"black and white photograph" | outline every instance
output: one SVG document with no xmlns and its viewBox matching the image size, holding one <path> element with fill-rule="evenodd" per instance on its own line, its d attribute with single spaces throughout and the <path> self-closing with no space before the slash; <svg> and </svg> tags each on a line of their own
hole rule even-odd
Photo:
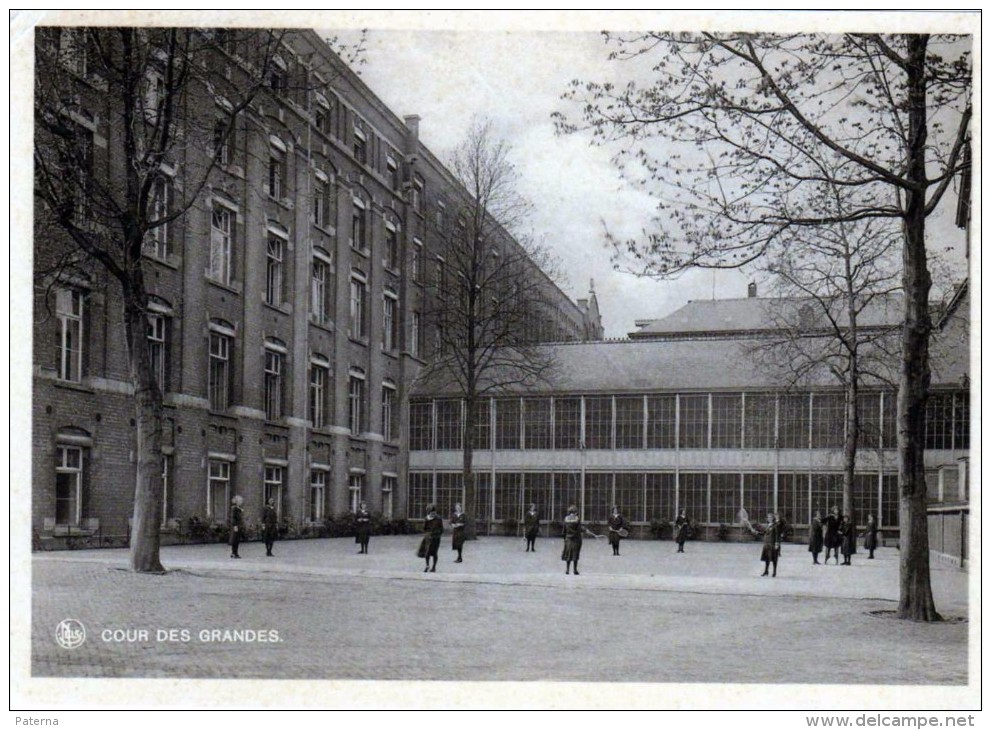
<svg viewBox="0 0 991 730">
<path fill-rule="evenodd" d="M 11 11 L 11 707 L 25 723 L 64 709 L 792 709 L 796 727 L 925 717 L 942 727 L 971 726 L 980 705 L 980 12 L 735 11 Z"/>
</svg>

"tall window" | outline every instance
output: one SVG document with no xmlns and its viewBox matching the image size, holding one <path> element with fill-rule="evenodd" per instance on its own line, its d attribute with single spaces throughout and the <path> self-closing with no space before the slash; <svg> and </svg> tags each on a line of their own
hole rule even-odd
<svg viewBox="0 0 991 730">
<path fill-rule="evenodd" d="M 224 410 L 229 406 L 230 383 L 230 362 L 233 337 L 233 331 L 223 326 L 211 324 L 208 375 L 208 395 L 211 409 L 218 411 Z"/>
<path fill-rule="evenodd" d="M 581 444 L 581 398 L 556 398 L 554 402 L 554 443 L 556 449 L 578 449 Z"/>
<path fill-rule="evenodd" d="M 519 398 L 504 398 L 495 400 L 496 449 L 519 449 L 521 445 L 521 407 Z"/>
<path fill-rule="evenodd" d="M 523 400 L 524 442 L 524 448 L 529 449 L 553 449 L 551 422 L 551 400 L 547 398 L 528 398 Z"/>
<path fill-rule="evenodd" d="M 451 450 L 460 449 L 462 445 L 461 433 L 462 411 L 460 399 L 436 400 L 436 449 L 441 450 Z"/>
<path fill-rule="evenodd" d="M 280 237 L 270 233 L 267 246 L 265 303 L 277 306 L 281 305 L 282 301 L 283 281 L 283 262 L 286 245 L 286 241 Z"/>
<path fill-rule="evenodd" d="M 681 448 L 686 449 L 708 448 L 708 440 L 709 408 L 707 395 L 683 395 L 679 397 L 680 403 L 680 423 L 679 444 Z"/>
<path fill-rule="evenodd" d="M 368 163 L 367 140 L 366 136 L 363 130 L 359 127 L 357 121 L 354 128 L 353 143 L 353 154 L 356 161 L 360 164 L 364 165 Z"/>
<path fill-rule="evenodd" d="M 748 511 L 751 522 L 763 521 L 767 513 L 774 509 L 774 474 L 766 473 L 744 474 L 742 506 Z M 786 519 L 790 522 L 796 522 L 803 523 L 807 521 L 807 516 L 803 514 L 788 514 Z M 783 502 L 779 499 L 778 509 L 783 512 Z"/>
<path fill-rule="evenodd" d="M 495 495 L 495 519 L 499 520 L 512 519 L 520 520 L 522 516 L 522 475 L 518 473 L 507 473 L 501 472 L 496 474 Z"/>
<path fill-rule="evenodd" d="M 234 126 L 228 131 L 228 120 L 222 117 L 218 117 L 214 122 L 213 137 L 214 152 L 217 164 L 223 167 L 231 165 L 234 161 L 234 153 L 235 133 Z"/>
<path fill-rule="evenodd" d="M 207 516 L 216 522 L 224 522 L 227 518 L 227 507 L 230 501 L 230 462 L 210 459 L 208 467 L 208 473 Z"/>
<path fill-rule="evenodd" d="M 224 284 L 230 284 L 232 276 L 232 257 L 235 216 L 232 211 L 222 206 L 214 205 L 211 221 L 211 234 L 209 272 L 209 277 Z"/>
<path fill-rule="evenodd" d="M 415 175 L 412 182 L 411 191 L 411 203 L 414 211 L 422 215 L 424 206 L 424 193 L 425 193 L 423 180 L 420 176 Z"/>
<path fill-rule="evenodd" d="M 283 370 L 285 354 L 284 347 L 279 343 L 268 341 L 265 348 L 264 389 L 264 399 L 266 419 L 273 420 L 283 417 Z"/>
<path fill-rule="evenodd" d="M 677 396 L 671 395 L 651 396 L 647 399 L 648 418 L 647 423 L 647 447 L 651 449 L 675 449 L 677 444 L 676 416 Z"/>
<path fill-rule="evenodd" d="M 387 224 L 385 228 L 385 247 L 383 259 L 384 266 L 388 269 L 395 270 L 399 268 L 399 238 L 397 230 Z"/>
<path fill-rule="evenodd" d="M 387 176 L 393 191 L 398 191 L 401 187 L 401 178 L 399 172 L 400 168 L 395 158 L 390 154 L 387 158 L 386 164 L 387 170 Z"/>
<path fill-rule="evenodd" d="M 364 274 L 356 270 L 352 272 L 350 284 L 350 307 L 349 334 L 352 338 L 361 339 L 366 338 L 366 312 L 367 288 Z"/>
<path fill-rule="evenodd" d="M 332 310 L 331 294 L 332 270 L 332 258 L 328 252 L 320 248 L 315 248 L 311 268 L 311 315 L 313 320 L 321 324 L 329 322 L 331 318 L 330 314 Z"/>
<path fill-rule="evenodd" d="M 367 249 L 367 215 L 364 204 L 360 199 L 355 198 L 353 201 L 352 212 L 352 226 L 351 245 L 355 250 L 364 251 Z"/>
<path fill-rule="evenodd" d="M 712 448 L 721 448 L 736 449 L 741 447 L 742 431 L 742 396 L 738 393 L 733 394 L 712 394 Z"/>
<path fill-rule="evenodd" d="M 274 147 L 270 151 L 269 165 L 268 186 L 268 193 L 273 199 L 280 200 L 286 196 L 286 158 L 285 153 Z"/>
<path fill-rule="evenodd" d="M 422 271 L 422 241 L 414 237 L 411 254 L 410 263 L 410 280 L 414 282 L 420 282 Z"/>
<path fill-rule="evenodd" d="M 845 429 L 845 399 L 843 394 L 831 394 L 816 393 L 813 398 L 812 411 L 812 448 L 840 448 L 843 444 Z"/>
<path fill-rule="evenodd" d="M 779 396 L 778 434 L 778 447 L 785 449 L 809 449 L 809 394 L 805 394 L 783 395 Z"/>
<path fill-rule="evenodd" d="M 264 468 L 264 503 L 268 504 L 270 500 L 274 500 L 277 517 L 281 520 L 281 514 L 283 498 L 284 470 L 283 466 L 266 465 Z"/>
<path fill-rule="evenodd" d="M 166 175 L 162 174 L 158 176 L 154 184 L 150 210 L 151 221 L 158 221 L 168 216 L 172 199 L 172 180 Z M 145 251 L 154 257 L 164 259 L 168 254 L 169 233 L 170 223 L 163 223 L 156 226 L 149 231 L 145 246 Z"/>
<path fill-rule="evenodd" d="M 352 368 L 349 374 L 349 423 L 350 433 L 355 436 L 360 435 L 364 428 L 365 376 L 364 371 L 357 368 Z"/>
<path fill-rule="evenodd" d="M 769 394 L 752 394 L 748 393 L 745 398 L 744 429 L 744 448 L 750 449 L 757 448 L 764 449 L 773 448 L 775 444 L 776 396 Z"/>
<path fill-rule="evenodd" d="M 432 446 L 432 414 L 433 410 L 431 401 L 414 401 L 409 404 L 409 432 L 410 450 L 430 450 Z"/>
<path fill-rule="evenodd" d="M 397 488 L 397 477 L 393 476 L 382 476 L 382 517 L 387 520 L 393 518 L 394 510 L 393 498 Z"/>
<path fill-rule="evenodd" d="M 360 506 L 364 484 L 364 474 L 349 474 L 349 508 L 352 513 L 356 513 Z"/>
<path fill-rule="evenodd" d="M 83 478 L 83 457 L 81 447 L 59 446 L 57 453 L 56 469 L 55 512 L 56 525 L 78 525 L 81 516 Z"/>
<path fill-rule="evenodd" d="M 680 472 L 679 477 L 678 500 L 678 509 L 686 509 L 686 517 L 701 522 L 708 522 L 708 473 L 692 473 Z"/>
<path fill-rule="evenodd" d="M 393 441 L 396 437 L 395 421 L 396 411 L 396 388 L 394 384 L 387 380 L 382 387 L 382 434 L 385 441 Z"/>
<path fill-rule="evenodd" d="M 315 469 L 311 471 L 310 486 L 310 509 L 309 516 L 311 521 L 317 522 L 323 520 L 326 490 L 326 484 L 327 472 Z"/>
<path fill-rule="evenodd" d="M 57 368 L 59 379 L 78 383 L 81 379 L 83 359 L 83 311 L 84 299 L 81 291 L 65 288 L 61 288 L 56 291 L 56 311 L 58 323 L 58 337 Z"/>
<path fill-rule="evenodd" d="M 398 303 L 397 297 L 394 293 L 387 291 L 383 297 L 383 320 L 382 343 L 383 349 L 390 352 L 396 349 L 398 336 L 397 328 L 398 324 L 398 319 L 397 315 Z"/>
<path fill-rule="evenodd" d="M 323 428 L 326 424 L 326 411 L 327 385 L 329 378 L 329 361 L 321 356 L 315 356 L 311 362 L 310 375 L 309 400 L 309 416 L 314 428 Z"/>
<path fill-rule="evenodd" d="M 422 339 L 422 324 L 420 312 L 415 311 L 411 313 L 410 328 L 410 334 L 409 351 L 411 355 L 415 357 L 419 356 Z"/>
<path fill-rule="evenodd" d="M 725 524 L 735 523 L 740 499 L 740 474 L 712 473 L 710 477 L 710 521 Z"/>
<path fill-rule="evenodd" d="M 313 197 L 313 220 L 315 225 L 322 228 L 329 228 L 334 226 L 332 215 L 331 186 L 328 179 L 317 177 L 314 182 Z"/>
<path fill-rule="evenodd" d="M 75 123 L 71 125 L 74 133 L 73 144 L 73 158 L 72 163 L 76 169 L 69 171 L 72 187 L 73 221 L 82 228 L 89 224 L 92 214 L 91 206 L 95 168 L 94 159 L 94 129 L 80 123 Z"/>
<path fill-rule="evenodd" d="M 286 68 L 277 61 L 270 66 L 269 77 L 269 85 L 274 97 L 281 98 L 285 96 L 288 88 L 288 74 Z"/>
<path fill-rule="evenodd" d="M 585 447 L 589 449 L 607 449 L 612 448 L 612 397 L 607 396 L 603 397 L 585 397 Z"/>
<path fill-rule="evenodd" d="M 620 397 L 616 396 L 615 400 L 616 420 L 616 441 L 615 448 L 620 449 L 638 449 L 643 448 L 644 421 L 643 412 L 643 397 Z"/>
<path fill-rule="evenodd" d="M 147 339 L 150 364 L 153 376 L 161 392 L 165 393 L 166 383 L 166 319 L 162 314 L 149 313 L 148 318 Z"/>
</svg>

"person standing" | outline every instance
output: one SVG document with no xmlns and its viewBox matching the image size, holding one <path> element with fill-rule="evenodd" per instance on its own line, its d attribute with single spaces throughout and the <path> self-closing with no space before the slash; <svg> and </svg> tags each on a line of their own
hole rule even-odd
<svg viewBox="0 0 991 730">
<path fill-rule="evenodd" d="M 824 527 L 824 544 L 826 553 L 824 562 L 828 564 L 831 549 L 834 553 L 838 565 L 839 563 L 839 550 L 841 542 L 839 531 L 840 521 L 839 508 L 834 506 L 831 511 L 826 517 Z"/>
<path fill-rule="evenodd" d="M 851 565 L 851 557 L 856 551 L 856 529 L 849 515 L 844 514 L 839 526 L 840 547 L 843 557 L 843 565 L 847 566 Z"/>
<path fill-rule="evenodd" d="M 371 530 L 371 515 L 367 508 L 366 502 L 362 501 L 356 514 L 356 534 L 355 541 L 359 546 L 359 554 L 367 554 Z"/>
<path fill-rule="evenodd" d="M 243 536 L 244 521 L 243 508 L 242 510 L 243 499 L 239 494 L 232 499 L 232 503 L 229 521 L 230 531 L 231 559 L 240 559 L 239 550 L 239 546 Z"/>
<path fill-rule="evenodd" d="M 434 504 L 428 506 L 424 524 L 424 531 L 428 536 L 427 549 L 425 554 L 426 564 L 424 572 L 436 572 L 436 567 L 440 542 L 443 532 L 443 520 L 437 512 Z"/>
<path fill-rule="evenodd" d="M 619 548 L 622 536 L 621 531 L 626 532 L 626 523 L 624 518 L 621 514 L 618 506 L 613 506 L 612 513 L 609 519 L 609 529 L 608 540 L 613 549 L 613 556 L 620 556 Z"/>
<path fill-rule="evenodd" d="M 540 520 L 536 505 L 531 503 L 528 510 L 524 516 L 524 521 L 526 544 L 526 552 L 535 551 L 535 541 L 539 533 Z"/>
<path fill-rule="evenodd" d="M 467 522 L 467 517 L 464 512 L 460 503 L 456 503 L 454 507 L 454 511 L 450 520 L 452 529 L 452 550 L 457 551 L 458 556 L 454 562 L 459 563 L 463 562 L 462 555 L 463 548 L 465 541 L 465 529 Z"/>
<path fill-rule="evenodd" d="M 817 509 L 809 529 L 809 536 L 808 549 L 812 554 L 814 564 L 819 565 L 818 556 L 822 552 L 823 544 L 823 524 L 820 512 Z"/>
<path fill-rule="evenodd" d="M 773 570 L 772 577 L 776 577 L 777 566 L 780 553 L 780 544 L 783 530 L 783 526 L 777 514 L 768 513 L 767 517 L 768 523 L 764 533 L 761 559 L 765 565 L 765 569 L 761 576 L 767 576 L 769 568 L 773 565 Z"/>
<path fill-rule="evenodd" d="M 675 536 L 678 546 L 677 553 L 684 553 L 684 545 L 688 537 L 688 533 L 690 528 L 690 522 L 686 515 L 686 510 L 682 509 L 674 522 Z"/>
<path fill-rule="evenodd" d="M 274 556 L 272 552 L 278 531 L 278 515 L 275 504 L 275 498 L 270 498 L 263 508 L 262 514 L 263 538 L 266 550 L 266 556 L 270 557 Z"/>
<path fill-rule="evenodd" d="M 572 562 L 574 565 L 574 574 L 579 575 L 578 565 L 583 541 L 582 536 L 583 532 L 596 537 L 600 537 L 582 525 L 576 506 L 572 505 L 568 507 L 568 512 L 564 520 L 564 529 L 563 533 L 564 543 L 561 559 L 566 562 L 566 574 L 570 574 Z"/>
<path fill-rule="evenodd" d="M 874 514 L 868 514 L 866 529 L 864 533 L 864 549 L 868 551 L 868 559 L 874 559 L 874 552 L 877 548 L 878 544 L 878 525 Z"/>
</svg>

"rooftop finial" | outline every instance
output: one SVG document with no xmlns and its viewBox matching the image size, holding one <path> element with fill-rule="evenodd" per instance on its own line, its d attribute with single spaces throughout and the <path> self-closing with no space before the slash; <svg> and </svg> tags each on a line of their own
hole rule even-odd
<svg viewBox="0 0 991 730">
<path fill-rule="evenodd" d="M 594 278 L 590 278 L 590 290 L 589 290 L 591 294 L 594 294 Z"/>
</svg>

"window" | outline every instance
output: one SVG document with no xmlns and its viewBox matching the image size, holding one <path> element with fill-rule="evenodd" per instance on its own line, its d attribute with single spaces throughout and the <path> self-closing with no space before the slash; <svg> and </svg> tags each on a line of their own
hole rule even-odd
<svg viewBox="0 0 991 730">
<path fill-rule="evenodd" d="M 211 409 L 217 411 L 226 410 L 229 404 L 230 386 L 230 361 L 233 336 L 233 330 L 224 325 L 217 323 L 211 323 L 208 375 L 208 396 Z"/>
<path fill-rule="evenodd" d="M 59 446 L 57 451 L 56 470 L 55 505 L 55 520 L 57 525 L 78 525 L 81 517 L 83 478 L 83 460 L 82 447 Z"/>
<path fill-rule="evenodd" d="M 311 362 L 309 396 L 309 418 L 314 428 L 321 428 L 326 425 L 327 403 L 327 384 L 329 380 L 329 361 L 321 355 L 314 355 Z"/>
<path fill-rule="evenodd" d="M 857 404 L 859 428 L 859 448 L 876 448 L 880 447 L 881 425 L 881 393 L 860 393 Z M 866 519 L 866 513 L 862 516 Z"/>
<path fill-rule="evenodd" d="M 230 462 L 211 459 L 208 466 L 207 516 L 216 522 L 225 522 L 227 518 L 227 508 L 230 501 Z"/>
<path fill-rule="evenodd" d="M 935 392 L 930 394 L 927 400 L 925 418 L 925 449 L 943 449 L 947 450 L 953 448 L 953 425 L 954 397 L 953 393 L 943 392 Z"/>
<path fill-rule="evenodd" d="M 438 200 L 436 210 L 436 225 L 438 230 L 443 231 L 446 224 L 445 216 L 446 218 L 446 203 L 442 200 Z"/>
<path fill-rule="evenodd" d="M 349 375 L 349 427 L 351 435 L 359 436 L 364 429 L 365 377 L 364 371 L 358 368 L 351 368 Z"/>
<path fill-rule="evenodd" d="M 364 203 L 358 199 L 354 199 L 352 210 L 352 234 L 350 243 L 353 248 L 359 251 L 363 251 L 367 250 L 367 243 L 366 239 L 367 231 L 366 211 Z"/>
<path fill-rule="evenodd" d="M 577 472 L 558 472 L 553 474 L 553 502 L 552 509 L 555 520 L 562 520 L 571 504 L 575 506 L 581 511 L 583 507 L 581 500 L 581 474 Z"/>
<path fill-rule="evenodd" d="M 596 473 L 592 472 L 585 475 L 585 489 L 584 500 L 583 519 L 595 522 L 607 522 L 613 502 L 613 475 L 609 473 Z"/>
<path fill-rule="evenodd" d="M 491 402 L 489 398 L 482 397 L 477 399 L 475 403 L 474 428 L 472 435 L 474 439 L 473 444 L 475 448 L 488 450 L 492 448 L 491 439 L 492 434 L 491 421 Z M 467 420 L 467 401 L 466 403 L 466 422 Z"/>
<path fill-rule="evenodd" d="M 158 176 L 154 184 L 152 198 L 149 213 L 151 222 L 159 221 L 168 216 L 172 199 L 172 179 L 165 174 Z M 162 223 L 149 230 L 145 244 L 145 252 L 157 258 L 163 259 L 167 258 L 169 250 L 169 223 Z"/>
<path fill-rule="evenodd" d="M 284 470 L 283 466 L 265 465 L 264 470 L 264 504 L 268 504 L 270 500 L 274 500 L 277 518 L 281 520 L 282 505 L 283 501 Z"/>
<path fill-rule="evenodd" d="M 496 449 L 506 450 L 511 449 L 519 449 L 521 445 L 521 404 L 519 398 L 504 398 L 495 400 Z"/>
<path fill-rule="evenodd" d="M 612 448 L 612 397 L 607 396 L 603 397 L 585 397 L 585 448 L 592 449 L 607 449 Z"/>
<path fill-rule="evenodd" d="M 268 192 L 271 198 L 279 200 L 286 196 L 285 181 L 286 183 L 286 170 L 285 153 L 273 147 L 270 152 L 269 164 L 268 187 Z"/>
<path fill-rule="evenodd" d="M 213 146 L 216 163 L 223 168 L 234 164 L 235 136 L 235 125 L 231 124 L 229 120 L 219 116 L 214 122 L 213 139 Z"/>
<path fill-rule="evenodd" d="M 276 58 L 273 61 L 269 74 L 269 86 L 274 96 L 278 98 L 282 98 L 286 95 L 288 88 L 288 75 L 284 64 L 280 63 L 280 59 Z"/>
<path fill-rule="evenodd" d="M 280 237 L 270 233 L 267 246 L 265 303 L 275 306 L 280 306 L 282 302 L 283 280 L 283 262 L 286 245 L 286 241 Z"/>
<path fill-rule="evenodd" d="M 778 437 L 778 447 L 785 449 L 809 449 L 809 394 L 797 394 L 795 395 L 783 395 L 779 396 Z"/>
<path fill-rule="evenodd" d="M 548 472 L 528 472 L 524 475 L 524 484 L 522 506 L 523 511 L 529 510 L 529 504 L 535 504 L 542 520 L 557 519 L 551 510 L 552 500 L 552 474 Z"/>
<path fill-rule="evenodd" d="M 285 349 L 283 345 L 273 339 L 266 342 L 265 351 L 264 384 L 263 388 L 264 408 L 267 420 L 275 420 L 283 416 L 283 370 L 285 355 Z"/>
<path fill-rule="evenodd" d="M 416 212 L 422 215 L 424 202 L 424 184 L 423 179 L 418 175 L 414 175 L 411 188 L 411 204 L 415 212 Z"/>
<path fill-rule="evenodd" d="M 668 395 L 666 396 L 650 396 L 647 400 L 648 417 L 647 424 L 647 448 L 654 449 L 676 449 L 677 435 L 676 420 L 677 396 Z"/>
<path fill-rule="evenodd" d="M 742 431 L 742 398 L 740 393 L 734 394 L 712 394 L 712 448 L 737 449 L 741 447 Z"/>
<path fill-rule="evenodd" d="M 321 324 L 329 322 L 331 318 L 332 304 L 331 296 L 332 282 L 332 258 L 328 252 L 320 248 L 315 248 L 311 268 L 311 316 L 314 321 Z"/>
<path fill-rule="evenodd" d="M 755 524 L 763 521 L 768 513 L 774 511 L 774 474 L 770 473 L 743 474 L 743 498 L 742 507 L 747 510 L 751 523 Z M 796 522 L 803 523 L 807 521 L 807 516 L 803 514 L 787 514 L 788 522 Z M 779 511 L 784 512 L 783 502 L 779 506 Z M 735 516 L 732 521 L 737 522 Z"/>
<path fill-rule="evenodd" d="M 523 515 L 522 498 L 522 475 L 518 473 L 497 473 L 495 488 L 495 520 L 513 519 L 521 520 Z"/>
<path fill-rule="evenodd" d="M 462 448 L 461 431 L 461 400 L 436 400 L 436 450 L 456 450 Z"/>
<path fill-rule="evenodd" d="M 229 285 L 232 277 L 232 256 L 235 216 L 231 210 L 219 205 L 214 205 L 211 221 L 211 234 L 209 272 L 209 277 L 225 285 Z"/>
<path fill-rule="evenodd" d="M 395 439 L 397 435 L 395 426 L 396 406 L 397 401 L 396 396 L 396 386 L 390 381 L 386 381 L 382 387 L 382 434 L 385 441 L 391 441 Z"/>
<path fill-rule="evenodd" d="M 648 522 L 652 520 L 671 521 L 676 517 L 675 506 L 675 475 L 671 473 L 646 473 L 645 478 L 645 518 Z"/>
<path fill-rule="evenodd" d="M 436 481 L 436 497 L 435 504 L 440 515 L 450 515 L 453 510 L 453 505 L 457 502 L 463 502 L 464 497 L 464 493 L 462 485 L 462 475 L 459 473 L 438 473 Z"/>
<path fill-rule="evenodd" d="M 410 263 L 410 279 L 414 282 L 420 282 L 421 278 L 422 260 L 422 241 L 414 237 Z"/>
<path fill-rule="evenodd" d="M 366 309 L 367 291 L 366 280 L 362 272 L 355 270 L 351 274 L 350 289 L 350 305 L 349 336 L 356 339 L 362 339 L 366 337 Z"/>
<path fill-rule="evenodd" d="M 159 388 L 160 392 L 164 393 L 166 388 L 166 317 L 161 314 L 149 313 L 148 318 L 147 339 L 150 365 L 154 380 Z"/>
<path fill-rule="evenodd" d="M 83 293 L 75 289 L 61 288 L 56 291 L 56 312 L 58 323 L 57 361 L 56 365 L 59 379 L 72 382 L 80 382 L 82 374 L 83 360 L 83 316 L 84 298 Z"/>
<path fill-rule="evenodd" d="M 310 486 L 310 509 L 309 516 L 311 521 L 315 522 L 322 521 L 324 517 L 324 510 L 326 495 L 326 490 L 327 472 L 315 469 L 311 471 Z"/>
<path fill-rule="evenodd" d="M 399 166 L 396 160 L 393 156 L 389 155 L 386 162 L 387 174 L 391 187 L 392 191 L 399 191 L 401 188 L 401 178 L 399 172 Z"/>
<path fill-rule="evenodd" d="M 736 522 L 740 499 L 740 474 L 714 473 L 710 475 L 710 522 L 725 524 L 732 524 Z"/>
<path fill-rule="evenodd" d="M 843 444 L 845 431 L 845 398 L 843 394 L 826 394 L 818 393 L 813 396 L 812 411 L 812 448 L 841 448 Z"/>
<path fill-rule="evenodd" d="M 314 107 L 314 125 L 317 130 L 324 134 L 330 134 L 330 117 L 331 119 L 330 105 L 326 97 L 319 92 L 315 92 L 316 103 Z M 316 83 L 320 83 L 319 76 Z"/>
<path fill-rule="evenodd" d="M 383 263 L 386 268 L 392 270 L 397 270 L 399 266 L 399 238 L 397 230 L 387 223 L 385 229 L 385 247 Z"/>
<path fill-rule="evenodd" d="M 409 404 L 409 438 L 411 451 L 428 450 L 432 449 L 432 403 L 428 401 L 414 401 Z"/>
<path fill-rule="evenodd" d="M 413 356 L 418 358 L 422 339 L 422 324 L 420 312 L 413 311 L 411 317 L 409 352 Z"/>
<path fill-rule="evenodd" d="M 701 522 L 708 522 L 708 475 L 704 473 L 689 473 L 683 472 L 679 475 L 678 510 L 685 509 L 686 517 Z"/>
<path fill-rule="evenodd" d="M 383 519 L 389 520 L 393 518 L 394 510 L 393 499 L 397 486 L 397 476 L 382 476 L 382 515 Z"/>
<path fill-rule="evenodd" d="M 811 476 L 807 473 L 778 473 L 778 479 L 777 498 L 778 510 L 782 517 L 795 524 L 809 524 L 811 517 L 810 511 L 809 494 L 810 487 L 809 482 Z M 821 510 L 824 516 L 828 507 L 823 505 L 815 505 L 812 509 Z M 764 516 L 751 513 L 751 519 L 763 519 Z"/>
<path fill-rule="evenodd" d="M 553 448 L 551 421 L 552 403 L 549 398 L 528 398 L 523 400 L 524 442 L 524 448 L 529 449 L 549 449 Z"/>
<path fill-rule="evenodd" d="M 313 194 L 313 221 L 316 226 L 323 228 L 333 228 L 335 224 L 332 214 L 333 205 L 332 207 L 331 187 L 329 179 L 325 179 L 318 176 L 314 181 Z"/>
<path fill-rule="evenodd" d="M 397 329 L 398 323 L 397 311 L 398 307 L 398 299 L 394 293 L 387 291 L 383 297 L 383 319 L 382 346 L 385 351 L 391 352 L 395 350 L 397 345 L 398 335 Z"/>
<path fill-rule="evenodd" d="M 620 397 L 616 396 L 615 400 L 616 420 L 616 441 L 615 448 L 620 449 L 638 449 L 643 448 L 644 421 L 643 414 L 643 397 Z"/>
<path fill-rule="evenodd" d="M 751 449 L 767 449 L 774 448 L 775 443 L 776 399 L 775 395 L 753 394 L 748 393 L 745 397 L 744 416 L 744 448 Z"/>
<path fill-rule="evenodd" d="M 353 473 L 349 475 L 349 508 L 352 513 L 356 513 L 360 506 L 364 484 L 364 474 Z"/>
<path fill-rule="evenodd" d="M 353 131 L 353 155 L 355 159 L 359 164 L 366 165 L 368 161 L 367 137 L 362 128 L 362 121 L 355 119 Z"/>
<path fill-rule="evenodd" d="M 680 410 L 679 447 L 685 449 L 691 449 L 708 448 L 709 399 L 707 395 L 683 395 L 679 397 L 680 403 Z"/>
<path fill-rule="evenodd" d="M 554 443 L 556 449 L 578 449 L 581 445 L 581 398 L 555 398 L 554 403 Z"/>
<path fill-rule="evenodd" d="M 427 505 L 433 502 L 433 478 L 431 473 L 410 472 L 408 476 L 408 515 L 417 517 L 425 515 Z"/>
</svg>

